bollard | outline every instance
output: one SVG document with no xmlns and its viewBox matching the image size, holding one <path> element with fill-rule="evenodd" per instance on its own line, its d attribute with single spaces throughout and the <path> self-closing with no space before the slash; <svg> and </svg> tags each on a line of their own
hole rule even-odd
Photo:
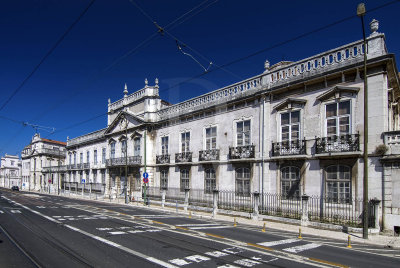
<svg viewBox="0 0 400 268">
<path fill-rule="evenodd" d="M 192 218 L 192 213 L 193 212 L 189 211 L 189 218 Z"/>
<path fill-rule="evenodd" d="M 234 225 L 232 226 L 236 227 L 237 226 L 236 217 L 234 219 Z"/>
<path fill-rule="evenodd" d="M 301 228 L 299 228 L 299 232 L 298 239 L 302 239 L 301 232 Z"/>
<path fill-rule="evenodd" d="M 348 235 L 348 241 L 347 245 L 348 243 L 347 248 L 352 248 L 351 243 L 351 237 L 352 236 Z"/>
<path fill-rule="evenodd" d="M 264 222 L 262 230 L 262 232 L 265 232 L 266 230 L 266 223 Z"/>
</svg>

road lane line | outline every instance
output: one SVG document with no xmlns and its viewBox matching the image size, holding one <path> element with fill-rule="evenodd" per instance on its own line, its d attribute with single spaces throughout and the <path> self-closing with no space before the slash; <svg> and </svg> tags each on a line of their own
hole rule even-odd
<svg viewBox="0 0 400 268">
<path fill-rule="evenodd" d="M 328 261 L 315 258 L 309 257 L 310 260 L 313 261 L 321 263 L 330 265 L 343 268 L 349 268 L 349 266 L 336 263 Z"/>
<path fill-rule="evenodd" d="M 1 210 L 0 209 L 0 214 L 4 214 L 5 213 Z"/>
<path fill-rule="evenodd" d="M 188 228 L 194 230 L 209 229 L 220 229 L 225 228 L 229 228 L 232 226 L 205 226 L 203 227 L 190 227 Z"/>
<path fill-rule="evenodd" d="M 201 223 L 197 224 L 179 224 L 175 226 L 190 227 L 205 226 L 220 226 L 220 224 L 206 224 Z"/>
<path fill-rule="evenodd" d="M 283 249 L 283 251 L 289 252 L 292 253 L 298 253 L 307 250 L 317 248 L 321 246 L 321 244 L 311 243 L 309 243 L 309 244 L 297 246 Z"/>
<path fill-rule="evenodd" d="M 260 245 L 267 247 L 270 247 L 279 245 L 292 243 L 300 241 L 300 239 L 296 239 L 298 238 L 294 239 L 288 239 L 275 241 L 267 242 L 258 243 L 256 244 Z"/>
</svg>

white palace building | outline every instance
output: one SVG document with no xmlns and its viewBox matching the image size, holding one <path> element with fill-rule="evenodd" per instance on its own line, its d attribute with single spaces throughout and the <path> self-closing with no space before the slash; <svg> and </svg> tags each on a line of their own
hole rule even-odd
<svg viewBox="0 0 400 268">
<path fill-rule="evenodd" d="M 143 190 L 142 173 L 146 170 L 149 174 L 149 187 L 153 189 L 176 189 L 177 194 L 187 189 L 196 190 L 206 196 L 211 195 L 214 189 L 234 192 L 238 196 L 248 196 L 255 192 L 264 195 L 277 194 L 284 198 L 297 198 L 303 195 L 325 197 L 328 202 L 351 203 L 363 197 L 363 155 L 364 131 L 363 116 L 364 78 L 368 79 L 369 130 L 368 135 L 369 198 L 379 200 L 379 219 L 384 228 L 391 230 L 400 224 L 400 165 L 399 78 L 394 55 L 387 51 L 384 34 L 377 32 L 379 23 L 375 20 L 370 24 L 372 33 L 368 36 L 367 75 L 363 72 L 364 49 L 362 40 L 339 47 L 296 62 L 283 61 L 271 66 L 267 60 L 263 73 L 237 83 L 173 105 L 160 99 L 158 81 L 153 85 L 149 85 L 146 79 L 144 88 L 129 94 L 126 86 L 121 99 L 114 102 L 108 101 L 108 122 L 105 128 L 79 137 L 67 140 L 65 166 L 52 167 L 53 172 L 63 172 L 62 190 L 78 191 L 85 188 L 109 198 L 123 196 L 126 182 L 130 198 L 136 200 L 141 199 Z M 124 169 L 127 162 L 127 175 Z"/>
</svg>

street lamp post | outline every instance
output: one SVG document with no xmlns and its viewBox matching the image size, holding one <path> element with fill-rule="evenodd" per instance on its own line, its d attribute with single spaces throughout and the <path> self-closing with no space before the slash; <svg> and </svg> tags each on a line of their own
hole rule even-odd
<svg viewBox="0 0 400 268">
<path fill-rule="evenodd" d="M 49 176 L 50 174 L 48 181 L 47 180 L 48 184 L 48 190 L 49 194 L 51 193 L 50 190 L 50 183 L 52 175 L 51 170 L 51 163 L 52 159 L 51 157 L 46 159 L 50 162 L 49 165 Z"/>
<path fill-rule="evenodd" d="M 368 195 L 368 94 L 367 71 L 367 45 L 365 33 L 364 22 L 364 18 L 366 11 L 364 3 L 360 3 L 357 8 L 357 14 L 361 19 L 363 36 L 364 50 L 364 146 L 363 150 L 364 150 L 363 158 L 364 162 L 363 187 L 363 238 L 368 239 Z"/>
</svg>

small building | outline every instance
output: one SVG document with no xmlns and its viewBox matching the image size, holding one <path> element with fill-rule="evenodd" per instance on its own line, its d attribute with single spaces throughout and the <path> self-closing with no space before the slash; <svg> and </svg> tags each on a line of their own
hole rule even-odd
<svg viewBox="0 0 400 268">
<path fill-rule="evenodd" d="M 17 186 L 21 188 L 22 184 L 21 175 L 21 161 L 18 156 L 11 155 L 5 154 L 5 156 L 1 157 L 0 172 L 0 187 L 10 188 L 13 186 Z"/>
<path fill-rule="evenodd" d="M 66 143 L 49 139 L 41 138 L 37 132 L 32 138 L 31 143 L 24 148 L 21 154 L 22 162 L 22 189 L 32 191 L 57 191 L 60 187 L 63 173 L 59 173 L 57 168 L 64 165 L 66 150 Z"/>
</svg>

